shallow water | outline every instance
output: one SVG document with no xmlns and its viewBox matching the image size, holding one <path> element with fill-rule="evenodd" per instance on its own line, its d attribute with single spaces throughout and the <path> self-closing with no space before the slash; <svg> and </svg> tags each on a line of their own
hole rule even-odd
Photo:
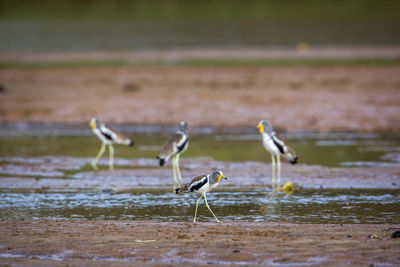
<svg viewBox="0 0 400 267">
<path fill-rule="evenodd" d="M 383 166 L 400 167 L 400 135 L 354 134 L 287 134 L 281 136 L 287 144 L 294 148 L 299 156 L 299 163 L 332 167 L 345 166 Z M 62 131 L 61 134 L 26 132 L 15 134 L 15 132 L 0 131 L 0 157 L 25 156 L 29 157 L 58 155 L 80 157 L 95 157 L 100 147 L 100 141 L 89 132 L 79 132 Z M 206 158 L 223 161 L 270 161 L 270 156 L 262 146 L 260 134 L 190 134 L 190 148 L 183 154 L 181 158 Z M 146 133 L 134 133 L 129 135 L 135 142 L 135 147 L 115 146 L 115 157 L 124 158 L 155 158 L 168 137 L 168 134 Z"/>
<path fill-rule="evenodd" d="M 383 223 L 400 224 L 400 194 L 399 190 L 374 190 L 307 190 L 297 191 L 291 195 L 261 191 L 218 191 L 208 194 L 208 202 L 219 219 L 223 221 L 255 221 L 301 223 L 332 223 L 336 224 L 345 223 L 355 224 L 368 223 L 376 224 Z M 0 193 L 0 218 L 15 218 L 19 219 L 38 218 L 95 219 L 146 220 L 173 221 L 192 221 L 193 217 L 197 196 L 192 194 L 178 196 L 166 190 L 133 191 L 122 193 L 88 192 L 81 191 L 71 192 L 36 193 L 32 192 L 18 193 L 14 191 L 4 191 Z M 199 221 L 212 221 L 213 219 L 202 200 L 199 206 Z"/>
<path fill-rule="evenodd" d="M 297 190 L 293 195 L 273 194 L 258 189 L 251 192 L 248 188 L 243 190 L 219 191 L 209 194 L 208 200 L 217 216 L 223 221 L 256 221 L 302 223 L 400 223 L 400 192 L 395 190 L 374 189 L 364 190 Z M 85 191 L 54 191 L 26 189 L 0 189 L 0 218 L 48 218 L 93 219 L 150 220 L 171 221 L 192 221 L 196 199 L 196 195 L 177 196 L 171 193 L 170 189 L 125 191 L 121 193 Z M 280 136 L 296 150 L 302 164 L 330 166 L 366 166 L 375 167 L 379 166 L 400 167 L 400 135 L 360 134 L 288 134 Z M 21 179 L 25 177 L 62 177 L 71 179 L 68 175 L 91 170 L 89 166 L 76 166 L 70 162 L 65 173 L 57 174 L 60 170 L 34 157 L 41 156 L 51 156 L 94 157 L 100 147 L 100 141 L 88 131 L 73 131 L 45 132 L 41 131 L 15 132 L 2 130 L 0 134 L 0 157 L 19 157 L 21 161 L 9 162 L 4 158 L 0 163 L 15 172 L 24 163 L 28 164 L 25 171 L 36 171 L 32 173 L 18 172 Z M 240 162 L 251 161 L 269 162 L 270 158 L 262 146 L 260 134 L 220 134 L 202 129 L 204 133 L 190 134 L 190 148 L 183 154 L 183 158 L 198 158 Z M 161 134 L 149 131 L 129 134 L 135 141 L 135 147 L 116 146 L 116 158 L 145 158 L 154 159 L 170 133 Z M 201 201 L 198 218 L 203 221 L 213 221 L 212 216 Z M 9 175 L 6 169 L 0 178 Z M 132 168 L 132 166 L 122 165 L 118 168 Z M 30 169 L 29 166 L 41 167 Z M 171 128 L 167 132 L 176 130 Z"/>
</svg>

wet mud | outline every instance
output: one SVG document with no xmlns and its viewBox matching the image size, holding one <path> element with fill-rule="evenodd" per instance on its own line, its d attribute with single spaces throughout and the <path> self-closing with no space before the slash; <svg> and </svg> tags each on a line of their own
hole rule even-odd
<svg viewBox="0 0 400 267">
<path fill-rule="evenodd" d="M 148 221 L 127 221 L 43 220 L 4 220 L 0 221 L 1 244 L 0 249 L 0 263 L 14 265 L 25 264 L 38 266 L 71 264 L 75 266 L 108 265 L 120 266 L 126 264 L 138 266 L 158 266 L 162 265 L 185 266 L 202 266 L 206 264 L 230 265 L 301 266 L 320 266 L 325 264 L 363 266 L 397 266 L 400 261 L 400 241 L 391 237 L 392 233 L 400 229 L 400 225 L 366 225 L 288 224 L 236 222 L 228 223 L 175 223 Z"/>
<path fill-rule="evenodd" d="M 4 164 L 0 165 L 0 188 L 7 189 L 28 188 L 52 190 L 69 190 L 82 189 L 103 190 L 109 189 L 114 191 L 151 188 L 169 188 L 173 186 L 172 172 L 170 164 L 162 168 L 158 167 L 156 160 L 144 158 L 140 159 L 116 159 L 117 170 L 108 171 L 107 159 L 100 160 L 101 170 L 95 172 L 90 166 L 91 158 L 81 158 L 54 156 L 52 157 L 36 157 L 32 158 L 18 157 L 1 158 Z M 290 181 L 294 182 L 297 188 L 377 188 L 400 189 L 400 173 L 398 168 L 392 167 L 354 167 L 330 168 L 321 166 L 300 164 L 292 165 L 282 162 L 282 173 L 281 184 Z M 244 188 L 271 187 L 271 164 L 259 162 L 227 162 L 208 160 L 184 159 L 181 162 L 181 170 L 184 182 L 189 182 L 196 176 L 210 172 L 216 169 L 222 170 L 229 179 L 224 187 L 233 189 Z"/>
<path fill-rule="evenodd" d="M 192 209 L 189 214 L 179 222 L 164 222 L 159 220 L 137 221 L 126 219 L 115 220 L 59 219 L 14 219 L 3 216 L 0 221 L 0 264 L 13 265 L 49 266 L 70 264 L 75 266 L 112 265 L 162 266 L 167 265 L 179 266 L 212 264 L 225 265 L 238 264 L 242 265 L 295 266 L 331 264 L 338 265 L 367 265 L 371 264 L 393 266 L 399 264 L 400 242 L 391 238 L 400 225 L 382 224 L 286 224 L 266 222 L 252 222 L 235 220 L 218 224 L 201 216 L 201 223 L 191 224 Z M 37 193 L 56 191 L 84 190 L 110 192 L 121 192 L 131 189 L 153 190 L 158 189 L 172 189 L 171 167 L 158 168 L 154 159 L 116 159 L 117 170 L 111 172 L 107 170 L 107 160 L 103 159 L 100 172 L 91 170 L 89 165 L 91 158 L 55 157 L 16 157 L 2 158 L 0 185 L 1 190 L 33 190 Z M 282 164 L 282 182 L 294 181 L 297 188 L 382 188 L 399 189 L 399 169 L 390 167 L 374 168 L 332 168 L 317 166 Z M 181 163 L 185 182 L 196 175 L 217 168 L 222 169 L 230 181 L 222 187 L 234 190 L 270 188 L 270 164 L 258 162 L 222 162 L 207 160 L 183 159 Z M 349 204 L 345 208 L 355 208 Z"/>
</svg>

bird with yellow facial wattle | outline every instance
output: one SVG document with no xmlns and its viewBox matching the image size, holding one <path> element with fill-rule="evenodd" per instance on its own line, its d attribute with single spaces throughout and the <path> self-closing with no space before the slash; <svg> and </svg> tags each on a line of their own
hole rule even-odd
<svg viewBox="0 0 400 267">
<path fill-rule="evenodd" d="M 278 138 L 275 133 L 270 122 L 266 120 L 261 120 L 257 126 L 257 127 L 262 135 L 262 140 L 264 148 L 271 154 L 272 168 L 272 174 L 271 181 L 273 188 L 275 185 L 275 173 L 277 172 L 278 179 L 277 180 L 278 188 L 280 188 L 281 170 L 280 157 L 282 156 L 288 160 L 292 164 L 297 164 L 298 158 L 295 151 Z M 277 166 L 277 171 L 275 170 Z"/>
<path fill-rule="evenodd" d="M 106 125 L 96 118 L 91 118 L 90 125 L 94 134 L 101 140 L 102 144 L 100 149 L 95 159 L 91 162 L 92 167 L 96 170 L 98 169 L 97 164 L 98 160 L 101 158 L 105 151 L 106 145 L 108 145 L 109 151 L 109 169 L 113 171 L 113 162 L 114 154 L 113 143 L 131 146 L 135 145 L 134 144 L 133 140 L 119 133 L 110 127 Z"/>
<path fill-rule="evenodd" d="M 196 223 L 196 219 L 199 201 L 204 197 L 205 203 L 207 207 L 217 222 L 220 222 L 213 212 L 209 206 L 207 201 L 206 194 L 217 187 L 222 179 L 228 180 L 219 169 L 207 175 L 202 175 L 195 178 L 189 183 L 180 188 L 175 189 L 176 194 L 181 194 L 187 192 L 191 192 L 195 193 L 200 196 L 196 203 L 195 213 L 193 222 Z"/>
</svg>

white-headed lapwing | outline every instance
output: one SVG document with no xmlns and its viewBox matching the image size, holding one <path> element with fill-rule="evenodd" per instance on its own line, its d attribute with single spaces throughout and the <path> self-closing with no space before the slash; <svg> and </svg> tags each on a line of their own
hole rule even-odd
<svg viewBox="0 0 400 267">
<path fill-rule="evenodd" d="M 278 171 L 277 169 L 278 177 L 278 189 L 280 186 L 281 169 L 280 162 L 280 156 L 284 157 L 292 164 L 296 164 L 298 159 L 294 150 L 288 146 L 285 145 L 283 141 L 282 141 L 276 136 L 274 131 L 270 122 L 266 120 L 261 120 L 257 126 L 257 127 L 262 135 L 262 139 L 265 149 L 271 153 L 272 159 L 272 187 L 275 183 L 275 173 L 276 165 L 274 156 L 276 157 L 277 165 Z"/>
<path fill-rule="evenodd" d="M 188 148 L 189 142 L 189 137 L 187 131 L 187 123 L 183 121 L 180 123 L 180 127 L 178 131 L 168 139 L 166 143 L 161 151 L 158 156 L 160 166 L 162 166 L 172 157 L 173 176 L 175 187 L 180 187 L 182 183 L 182 178 L 179 167 L 179 156 Z"/>
<path fill-rule="evenodd" d="M 181 194 L 187 192 L 193 192 L 200 196 L 196 203 L 195 215 L 193 222 L 196 223 L 196 219 L 199 202 L 203 196 L 207 207 L 215 218 L 217 222 L 220 222 L 213 212 L 209 206 L 206 198 L 206 194 L 212 190 L 217 187 L 221 180 L 222 179 L 227 179 L 220 170 L 217 170 L 207 175 L 202 175 L 195 178 L 189 183 L 180 188 L 175 189 L 176 194 Z"/>
<path fill-rule="evenodd" d="M 96 157 L 92 163 L 93 168 L 97 170 L 98 169 L 96 164 L 101 157 L 105 151 L 105 146 L 108 145 L 109 149 L 109 166 L 110 170 L 113 170 L 113 153 L 114 155 L 113 143 L 125 145 L 133 146 L 134 142 L 129 138 L 117 132 L 110 127 L 107 126 L 98 119 L 93 117 L 90 122 L 90 125 L 94 134 L 102 141 L 102 145 Z"/>
</svg>

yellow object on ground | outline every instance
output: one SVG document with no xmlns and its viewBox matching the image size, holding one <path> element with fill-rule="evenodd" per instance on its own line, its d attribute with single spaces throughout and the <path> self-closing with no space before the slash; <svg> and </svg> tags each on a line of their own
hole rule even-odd
<svg viewBox="0 0 400 267">
<path fill-rule="evenodd" d="M 288 182 L 282 187 L 281 191 L 286 193 L 288 194 L 292 194 L 295 189 L 293 182 Z"/>
</svg>

